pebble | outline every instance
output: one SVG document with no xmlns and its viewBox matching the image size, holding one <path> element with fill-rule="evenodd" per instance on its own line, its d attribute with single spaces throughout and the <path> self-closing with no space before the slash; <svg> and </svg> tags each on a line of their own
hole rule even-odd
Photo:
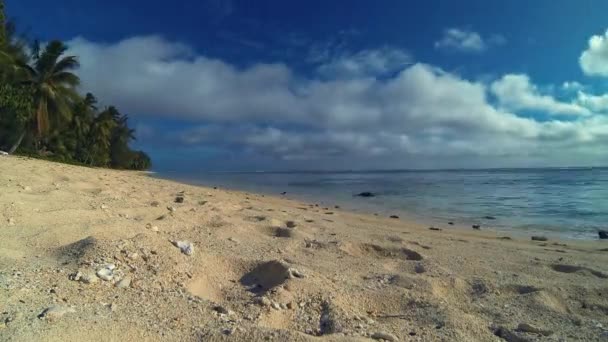
<svg viewBox="0 0 608 342">
<path fill-rule="evenodd" d="M 9 218 L 8 221 L 8 225 L 12 226 L 15 225 L 15 221 L 14 218 Z"/>
<path fill-rule="evenodd" d="M 82 274 L 79 279 L 79 281 L 84 283 L 87 284 L 92 284 L 97 282 L 98 280 L 99 279 L 95 276 L 87 273 L 88 274 Z"/>
<path fill-rule="evenodd" d="M 125 277 L 123 278 L 114 285 L 118 288 L 126 288 L 130 287 L 131 282 L 131 278 L 129 277 Z"/>
<path fill-rule="evenodd" d="M 183 240 L 185 241 L 173 241 L 174 246 L 178 247 L 182 253 L 188 256 L 189 256 L 193 255 L 194 251 L 194 246 L 192 242 L 187 241 Z"/>
<path fill-rule="evenodd" d="M 417 263 L 415 266 L 415 272 L 419 274 L 427 272 L 426 271 L 426 269 L 424 265 L 420 263 Z"/>
<path fill-rule="evenodd" d="M 532 236 L 531 239 L 533 241 L 548 241 L 548 238 L 543 236 Z"/>
<path fill-rule="evenodd" d="M 67 313 L 73 313 L 77 311 L 74 308 L 56 305 L 47 308 L 38 315 L 38 318 L 53 321 L 58 319 Z"/>
<path fill-rule="evenodd" d="M 280 303 L 274 302 L 273 301 L 271 305 L 272 307 L 272 308 L 276 310 L 280 310 L 281 308 L 279 304 Z"/>
<path fill-rule="evenodd" d="M 111 264 L 108 264 L 96 272 L 97 277 L 105 281 L 110 281 L 112 280 L 114 275 L 113 272 L 115 266 Z"/>
<path fill-rule="evenodd" d="M 299 278 L 304 278 L 305 276 L 305 275 L 296 269 L 291 268 L 289 271 L 289 272 L 292 277 Z"/>
<path fill-rule="evenodd" d="M 168 206 L 167 209 L 168 210 L 171 212 L 175 212 L 176 211 L 175 207 L 171 206 Z"/>
<path fill-rule="evenodd" d="M 398 341 L 398 338 L 395 336 L 389 333 L 383 332 L 375 332 L 377 333 L 373 333 L 370 337 L 373 339 L 378 340 L 383 340 L 393 342 Z"/>
<path fill-rule="evenodd" d="M 104 210 L 108 208 L 105 204 L 103 204 L 99 207 Z"/>
<path fill-rule="evenodd" d="M 262 297 L 258 297 L 254 298 L 254 303 L 255 303 L 262 306 L 267 307 L 271 305 L 271 302 L 267 297 L 263 296 Z"/>
</svg>

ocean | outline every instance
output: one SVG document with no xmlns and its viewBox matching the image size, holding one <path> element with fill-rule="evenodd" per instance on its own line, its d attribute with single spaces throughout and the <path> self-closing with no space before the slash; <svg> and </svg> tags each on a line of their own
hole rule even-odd
<svg viewBox="0 0 608 342">
<path fill-rule="evenodd" d="M 160 173 L 158 176 L 195 184 L 277 195 L 286 191 L 286 197 L 333 207 L 338 204 L 343 209 L 383 215 L 398 215 L 422 223 L 449 228 L 447 222 L 454 222 L 456 226 L 469 227 L 473 224 L 480 224 L 483 228 L 524 235 L 539 234 L 574 239 L 597 239 L 597 229 L 608 229 L 608 168 L 545 168 L 541 169 L 504 169 L 470 170 L 329 172 L 204 172 L 193 174 L 183 174 L 171 172 Z M 373 192 L 376 197 L 362 198 L 354 195 L 366 191 Z"/>
</svg>

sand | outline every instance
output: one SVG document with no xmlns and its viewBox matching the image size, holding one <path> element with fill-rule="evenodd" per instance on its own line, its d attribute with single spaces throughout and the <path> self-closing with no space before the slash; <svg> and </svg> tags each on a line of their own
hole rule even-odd
<svg viewBox="0 0 608 342">
<path fill-rule="evenodd" d="M 150 177 L 144 173 L 94 169 L 9 156 L 0 156 L 0 341 L 364 341 L 377 340 L 414 341 L 590 341 L 608 338 L 608 244 L 600 241 L 531 241 L 529 237 L 505 239 L 503 233 L 445 226 L 437 230 L 405 220 L 328 209 L 286 198 L 186 185 Z"/>
</svg>

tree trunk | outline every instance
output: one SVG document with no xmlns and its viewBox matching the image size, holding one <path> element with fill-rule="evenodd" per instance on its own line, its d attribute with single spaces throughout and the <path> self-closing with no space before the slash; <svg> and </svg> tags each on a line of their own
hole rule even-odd
<svg viewBox="0 0 608 342">
<path fill-rule="evenodd" d="M 9 154 L 13 154 L 18 148 L 22 142 L 26 134 L 25 129 L 21 134 L 16 142 L 11 148 L 8 152 Z"/>
</svg>

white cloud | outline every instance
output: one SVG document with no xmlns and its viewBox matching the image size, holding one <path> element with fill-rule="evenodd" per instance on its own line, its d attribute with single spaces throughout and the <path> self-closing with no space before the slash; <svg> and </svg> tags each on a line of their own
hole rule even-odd
<svg viewBox="0 0 608 342">
<path fill-rule="evenodd" d="M 191 123 L 191 128 L 178 132 L 160 132 L 155 139 L 167 139 L 180 146 L 212 146 L 291 161 L 320 160 L 342 168 L 374 159 L 374 167 L 415 167 L 415 161 L 430 158 L 434 164 L 452 162 L 471 167 L 470 161 L 479 158 L 501 163 L 529 158 L 549 163 L 575 157 L 598 161 L 598 153 L 608 141 L 608 120 L 576 104 L 563 103 L 540 93 L 525 75 L 508 75 L 492 84 L 490 90 L 486 84 L 467 80 L 427 64 L 403 65 L 404 55 L 394 54 L 397 58 L 385 58 L 390 50 L 368 51 L 331 62 L 337 65 L 358 65 L 347 69 L 349 77 L 323 78 L 298 76 L 284 63 L 258 64 L 245 68 L 238 68 L 226 62 L 197 54 L 187 46 L 169 42 L 159 37 L 136 37 L 112 44 L 98 44 L 78 37 L 70 42 L 71 52 L 81 56 L 82 67 L 79 72 L 85 88 L 98 96 L 103 103 L 117 105 L 120 110 L 138 119 L 149 117 L 164 117 Z M 590 114 L 566 121 L 554 120 L 543 122 L 517 115 L 517 109 L 536 109 L 558 114 Z M 493 106 L 486 97 L 491 90 L 501 101 L 502 107 Z M 394 77 L 372 77 L 394 68 Z"/>
<path fill-rule="evenodd" d="M 608 76 L 608 31 L 603 35 L 594 35 L 589 39 L 587 48 L 581 55 L 579 59 L 579 63 L 584 73 L 590 76 Z"/>
<path fill-rule="evenodd" d="M 584 85 L 576 81 L 567 81 L 562 83 L 562 88 L 565 92 L 578 91 L 584 89 Z"/>
<path fill-rule="evenodd" d="M 593 111 L 600 112 L 604 112 L 608 110 L 608 94 L 600 95 L 594 95 L 588 94 L 580 90 L 578 93 L 577 101 L 580 105 L 588 108 Z"/>
<path fill-rule="evenodd" d="M 321 65 L 318 68 L 319 73 L 327 77 L 334 78 L 338 77 L 346 78 L 385 75 L 398 71 L 412 63 L 413 59 L 410 54 L 402 50 L 385 47 L 385 48 L 373 50 L 364 50 L 354 54 L 343 55 Z"/>
<path fill-rule="evenodd" d="M 442 38 L 434 43 L 435 48 L 440 49 L 454 50 L 462 52 L 480 52 L 488 48 L 489 45 L 503 45 L 507 42 L 504 36 L 496 34 L 490 36 L 486 42 L 479 33 L 467 29 L 453 28 L 448 29 L 444 30 Z"/>
<path fill-rule="evenodd" d="M 495 81 L 491 85 L 491 90 L 498 100 L 500 104 L 506 108 L 513 110 L 531 110 L 544 112 L 557 115 L 590 115 L 590 110 L 575 103 L 560 102 L 550 95 L 545 95 L 541 94 L 537 87 L 531 83 L 528 75 L 518 74 L 508 74 Z"/>
</svg>

